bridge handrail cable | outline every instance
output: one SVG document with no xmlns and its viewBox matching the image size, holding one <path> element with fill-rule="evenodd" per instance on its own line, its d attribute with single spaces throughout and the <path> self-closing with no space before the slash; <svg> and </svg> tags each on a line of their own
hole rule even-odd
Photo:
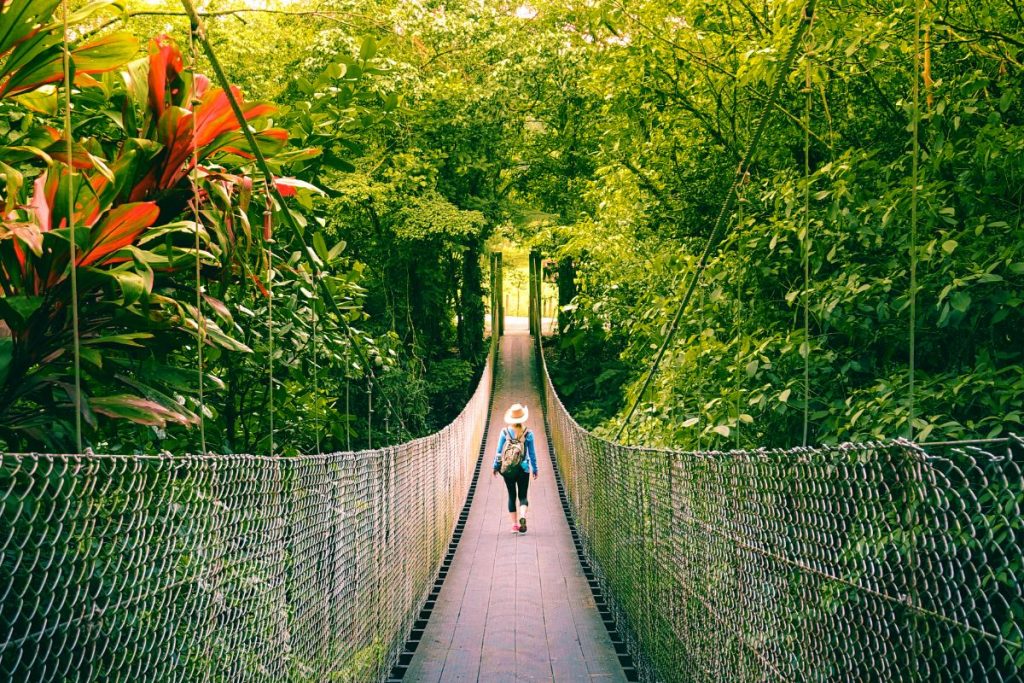
<svg viewBox="0 0 1024 683">
<path fill-rule="evenodd" d="M 552 452 L 587 556 L 645 681 L 882 680 L 1011 681 L 1024 674 L 1020 571 L 1024 554 L 1024 438 L 922 445 L 903 439 L 829 446 L 693 452 L 622 445 L 588 432 L 568 413 L 551 382 L 538 335 L 538 364 Z"/>
<path fill-rule="evenodd" d="M 55 680 L 358 681 L 383 680 L 392 668 L 437 573 L 473 476 L 490 404 L 494 358 L 493 351 L 473 396 L 459 416 L 439 432 L 398 445 L 363 451 L 291 456 L 213 455 L 0 454 L 0 488 L 3 492 L 0 585 L 5 599 L 0 627 L 0 677 L 4 680 Z"/>
</svg>

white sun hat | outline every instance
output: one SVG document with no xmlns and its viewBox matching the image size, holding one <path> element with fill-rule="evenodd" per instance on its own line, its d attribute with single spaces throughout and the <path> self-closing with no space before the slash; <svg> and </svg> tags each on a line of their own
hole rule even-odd
<svg viewBox="0 0 1024 683">
<path fill-rule="evenodd" d="M 529 416 L 529 411 L 527 407 L 515 402 L 508 410 L 507 410 L 504 417 L 504 421 L 509 424 L 520 424 L 525 422 Z"/>
</svg>

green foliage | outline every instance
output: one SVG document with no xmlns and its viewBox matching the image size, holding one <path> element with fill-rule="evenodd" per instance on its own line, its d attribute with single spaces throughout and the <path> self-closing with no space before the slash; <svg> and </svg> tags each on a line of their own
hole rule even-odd
<svg viewBox="0 0 1024 683">
<path fill-rule="evenodd" d="M 479 377 L 472 363 L 454 358 L 440 361 L 432 364 L 424 379 L 430 404 L 435 407 L 436 415 L 433 427 L 440 428 L 452 421 L 463 409 L 472 393 L 473 382 Z"/>
<path fill-rule="evenodd" d="M 182 130 L 188 118 L 191 71 L 162 67 L 176 96 L 149 102 L 146 61 L 131 62 L 125 27 L 142 39 L 162 30 L 185 39 L 181 18 L 149 14 L 175 9 L 130 3 L 120 20 L 103 22 L 101 5 L 81 11 L 82 47 L 105 44 L 103 55 L 78 53 L 74 162 L 89 178 L 115 177 L 102 211 L 123 203 L 156 201 L 160 238 L 134 244 L 133 259 L 96 268 L 109 308 L 95 311 L 98 320 L 118 319 L 111 336 L 145 334 L 144 350 L 113 342 L 128 363 L 183 369 L 203 321 L 210 359 L 208 410 L 219 449 L 266 447 L 269 365 L 284 399 L 277 424 L 295 424 L 338 409 L 347 385 L 350 399 L 341 436 L 367 436 L 367 357 L 385 391 L 376 399 L 414 411 L 452 377 L 470 377 L 454 359 L 478 364 L 483 326 L 480 260 L 494 228 L 575 260 L 578 298 L 562 315 L 571 332 L 559 343 L 561 360 L 593 369 L 572 377 L 553 364 L 569 400 L 596 426 L 634 397 L 755 125 L 798 10 L 791 2 L 751 11 L 743 3 L 653 2 L 634 7 L 535 2 L 531 11 L 457 3 L 441 7 L 353 2 L 272 13 L 225 13 L 209 18 L 209 36 L 237 82 L 279 101 L 279 110 L 252 104 L 252 117 L 282 187 L 301 210 L 302 240 L 275 227 L 269 251 L 258 233 L 265 202 L 236 179 L 255 174 L 238 131 L 213 136 L 203 151 L 201 248 L 207 292 L 196 310 L 186 266 L 194 259 Z M 812 442 L 909 434 L 921 439 L 1000 435 L 1019 421 L 1024 361 L 1013 336 L 1021 326 L 1021 141 L 1019 21 L 1010 6 L 986 2 L 969 9 L 959 2 L 924 12 L 916 325 L 916 417 L 908 426 L 909 251 L 912 18 L 904 6 L 882 15 L 866 5 L 821 8 L 769 122 L 728 238 L 715 251 L 680 333 L 646 397 L 631 439 L 681 447 L 800 442 L 806 408 Z M 62 162 L 56 88 L 50 83 L 57 45 L 47 18 L 34 20 L 50 72 L 16 74 L 10 53 L 0 53 L 18 93 L 1 99 L 6 213 L 28 203 L 44 164 Z M 113 385 L 95 397 L 137 396 L 177 412 L 170 422 L 195 423 L 199 404 L 177 373 L 157 398 Z M 34 256 L 61 234 L 40 237 L 26 212 L 5 224 L 3 244 Z M 324 262 L 347 308 L 342 320 L 319 301 L 307 256 Z M 38 292 L 11 292 L 4 317 L 20 327 L 45 308 Z M 281 344 L 270 354 L 265 273 L 272 263 L 280 302 L 274 313 Z M 0 343 L 0 372 L 15 376 L 25 364 L 14 340 Z M 52 334 L 62 347 L 52 387 L 67 385 L 68 337 Z M 391 414 L 397 423 L 433 424 L 453 406 L 438 404 L 438 415 Z M 804 110 L 810 101 L 808 178 L 803 174 Z M 299 391 L 315 364 L 323 395 Z M 67 415 L 68 394 L 50 388 L 47 400 Z M 165 418 L 143 443 L 168 445 Z M 136 263 L 159 257 L 177 270 L 170 272 Z M 108 412 L 137 409 L 117 399 L 100 405 Z M 145 326 L 123 320 L 131 310 L 144 311 Z M 280 227 L 283 207 L 274 205 L 269 220 Z M 283 434 L 310 448 L 298 429 Z M 803 402 L 806 359 L 811 402 Z M 312 320 L 324 350 L 313 351 Z M 802 284 L 805 247 L 811 286 Z M 25 16 L 48 17 L 41 2 Z M 329 260 L 323 252 L 343 242 L 347 245 Z M 156 43 L 149 60 L 168 54 Z M 300 243 L 319 242 L 308 255 Z"/>
<path fill-rule="evenodd" d="M 880 18 L 869 6 L 819 7 L 812 33 L 773 113 L 726 240 L 715 249 L 690 307 L 628 434 L 631 441 L 677 447 L 786 446 L 802 442 L 805 407 L 811 443 L 912 435 L 919 440 L 1001 436 L 1020 424 L 1022 355 L 1015 330 L 1022 329 L 1022 170 L 1019 19 L 1004 4 L 955 4 L 925 9 L 921 82 L 921 182 L 918 189 L 915 418 L 909 426 L 909 314 L 913 20 L 907 7 Z M 577 263 L 579 294 L 570 312 L 578 334 L 591 334 L 593 346 L 610 342 L 629 374 L 622 407 L 633 401 L 694 266 L 757 117 L 798 9 L 787 3 L 753 13 L 740 3 L 647 3 L 634 11 L 599 7 L 575 13 L 545 4 L 538 20 L 565 27 L 567 46 L 585 66 L 579 88 L 585 93 L 570 115 L 599 134 L 586 142 L 594 167 L 576 180 L 584 192 L 551 201 L 547 185 L 524 187 L 549 211 L 569 201 L 573 219 L 542 238 Z M 804 108 L 810 106 L 809 173 L 804 179 Z M 589 400 L 619 402 L 618 391 L 590 388 Z M 808 253 L 809 287 L 804 287 L 802 259 Z M 809 377 L 809 402 L 804 404 L 804 360 Z M 564 393 L 578 392 L 577 385 L 564 377 Z M 605 425 L 614 434 L 622 414 Z M 809 326 L 803 324 L 803 302 L 807 301 Z M 559 346 L 582 344 L 569 335 Z"/>
<path fill-rule="evenodd" d="M 91 444 L 112 450 L 196 449 L 197 430 L 179 431 L 171 425 L 193 428 L 203 420 L 212 450 L 268 450 L 270 375 L 282 398 L 277 426 L 293 452 L 313 450 L 315 438 L 304 425 L 308 417 L 324 423 L 332 408 L 323 398 L 341 395 L 341 384 L 393 366 L 394 351 L 354 326 L 366 317 L 361 308 L 360 266 L 341 256 L 344 242 L 328 247 L 323 235 L 315 233 L 310 250 L 289 250 L 305 241 L 279 230 L 285 208 L 267 199 L 247 165 L 252 153 L 228 105 L 227 93 L 187 68 L 176 44 L 166 35 L 150 41 L 149 56 L 125 63 L 135 52 L 135 41 L 112 34 L 87 44 L 127 45 L 101 62 L 95 54 L 71 50 L 79 74 L 76 80 L 72 164 L 79 172 L 71 185 L 55 107 L 39 107 L 40 100 L 2 102 L 19 126 L 6 129 L 4 221 L 0 236 L 0 261 L 4 273 L 0 312 L 6 334 L 0 339 L 0 424 L 7 447 L 64 451 L 74 444 L 74 382 L 71 269 L 77 270 L 83 418 Z M 309 150 L 287 150 L 288 132 L 268 125 L 276 107 L 242 101 L 240 106 L 272 168 L 283 171 L 316 155 Z M 274 178 L 279 191 L 308 208 L 319 189 L 297 178 Z M 306 378 L 314 365 L 324 382 L 301 392 L 282 392 L 297 377 Z M 205 398 L 201 403 L 195 361 L 197 343 L 205 346 Z M 58 27 L 35 23 L 31 40 L 48 40 L 60 48 Z M 68 219 L 69 191 L 73 191 L 77 253 L 72 264 Z M 324 446 L 349 443 L 351 425 L 346 418 L 343 440 L 329 441 L 338 430 L 324 428 Z M 45 79 L 39 79 L 23 94 L 48 93 Z M 340 308 L 327 309 L 319 297 L 325 287 Z M 271 314 L 270 292 L 279 303 Z"/>
</svg>

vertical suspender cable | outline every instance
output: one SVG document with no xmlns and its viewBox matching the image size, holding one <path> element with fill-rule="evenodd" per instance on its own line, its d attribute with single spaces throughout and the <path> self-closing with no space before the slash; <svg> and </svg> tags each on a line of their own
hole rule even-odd
<svg viewBox="0 0 1024 683">
<path fill-rule="evenodd" d="M 321 438 L 320 431 L 321 427 L 320 416 L 320 397 L 318 383 L 318 358 L 317 351 L 318 347 L 317 322 L 318 315 L 317 306 L 319 300 L 316 287 L 314 284 L 314 297 L 312 301 L 311 309 L 312 345 L 312 374 L 313 384 L 315 445 L 317 454 L 321 454 Z M 314 278 L 318 277 L 317 273 L 313 273 Z"/>
<path fill-rule="evenodd" d="M 196 95 L 197 57 L 195 33 L 196 28 L 192 27 L 189 33 L 189 45 L 192 81 L 190 85 L 192 167 L 193 213 L 195 237 L 194 241 L 195 257 L 195 303 L 197 319 L 197 352 L 198 368 L 197 372 L 199 409 L 199 428 L 201 451 L 204 455 L 207 451 L 205 428 L 205 392 L 204 381 L 205 365 L 204 352 L 206 327 L 202 307 L 202 293 L 200 228 L 201 222 L 198 166 L 199 158 L 196 133 L 197 110 L 199 105 L 199 100 Z"/>
<path fill-rule="evenodd" d="M 368 411 L 367 416 L 367 429 L 368 449 L 372 449 L 372 425 L 373 403 L 373 384 L 370 380 L 368 375 L 367 388 Z"/>
<path fill-rule="evenodd" d="M 916 337 L 916 308 L 917 280 L 916 276 L 917 262 L 916 245 L 917 241 L 919 166 L 920 147 L 919 130 L 921 118 L 920 113 L 920 90 L 919 86 L 921 53 L 920 44 L 921 16 L 920 0 L 914 0 L 913 80 L 912 95 L 913 99 L 912 138 L 912 181 L 911 204 L 911 229 L 909 251 L 910 286 L 909 299 L 909 343 L 908 376 L 909 402 L 908 415 L 907 438 L 912 440 L 914 436 L 915 405 Z"/>
<path fill-rule="evenodd" d="M 346 441 L 346 451 L 351 452 L 351 419 L 350 396 L 350 380 L 347 374 L 348 362 L 347 352 L 346 354 L 346 366 L 345 389 Z"/>
<path fill-rule="evenodd" d="M 735 376 L 735 388 L 736 394 L 734 405 L 736 416 L 734 442 L 734 447 L 737 451 L 740 447 L 741 403 L 742 371 L 740 366 L 742 361 L 742 332 L 741 328 L 742 320 L 743 272 L 736 275 L 736 299 L 734 307 L 734 328 L 736 337 Z M 736 231 L 740 234 L 737 243 L 737 254 L 739 263 L 742 263 L 742 232 L 745 219 L 745 205 L 747 201 L 741 187 L 737 205 Z"/>
<path fill-rule="evenodd" d="M 273 200 L 270 190 L 270 181 L 268 177 L 266 191 L 266 206 L 264 214 L 264 235 L 266 263 L 266 282 L 268 306 L 267 315 L 268 355 L 268 396 L 269 428 L 269 454 L 273 457 L 275 450 L 275 428 L 274 419 L 275 415 L 274 392 L 274 329 L 273 306 L 273 268 L 272 231 L 273 219 L 272 204 Z M 282 205 L 282 210 L 286 211 L 288 209 Z"/>
<path fill-rule="evenodd" d="M 803 300 L 802 305 L 804 334 L 803 347 L 803 416 L 802 445 L 807 447 L 809 435 L 810 368 L 810 356 L 809 303 L 810 277 L 809 256 L 811 245 L 809 233 L 810 229 L 809 207 L 810 203 L 810 141 L 812 76 L 811 72 L 810 49 L 805 50 L 805 97 L 804 120 L 804 161 L 803 234 L 801 239 L 803 268 Z M 808 30 L 807 38 L 810 43 L 813 26 Z"/>
<path fill-rule="evenodd" d="M 71 56 L 68 39 L 68 0 L 62 0 L 63 44 L 64 116 L 64 133 L 67 158 L 68 175 L 67 202 L 67 221 L 70 233 L 70 250 L 69 265 L 70 269 L 74 378 L 74 395 L 76 452 L 81 453 L 83 449 L 82 422 L 81 357 L 81 346 L 79 320 L 79 302 L 77 272 L 77 236 L 74 212 L 75 208 L 73 150 L 73 144 L 71 122 L 71 98 L 72 78 Z"/>
</svg>

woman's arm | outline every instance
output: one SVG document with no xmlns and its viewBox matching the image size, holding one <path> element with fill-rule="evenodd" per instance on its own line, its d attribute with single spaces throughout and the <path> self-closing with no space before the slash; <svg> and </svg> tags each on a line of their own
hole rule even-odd
<svg viewBox="0 0 1024 683">
<path fill-rule="evenodd" d="M 503 449 L 505 444 L 506 438 L 506 430 L 502 429 L 499 439 L 496 455 L 492 467 L 494 470 L 498 470 L 500 467 L 500 460 Z"/>
<path fill-rule="evenodd" d="M 534 436 L 532 430 L 526 440 L 527 456 L 528 465 L 531 473 L 535 476 L 538 474 L 537 460 Z"/>
</svg>

